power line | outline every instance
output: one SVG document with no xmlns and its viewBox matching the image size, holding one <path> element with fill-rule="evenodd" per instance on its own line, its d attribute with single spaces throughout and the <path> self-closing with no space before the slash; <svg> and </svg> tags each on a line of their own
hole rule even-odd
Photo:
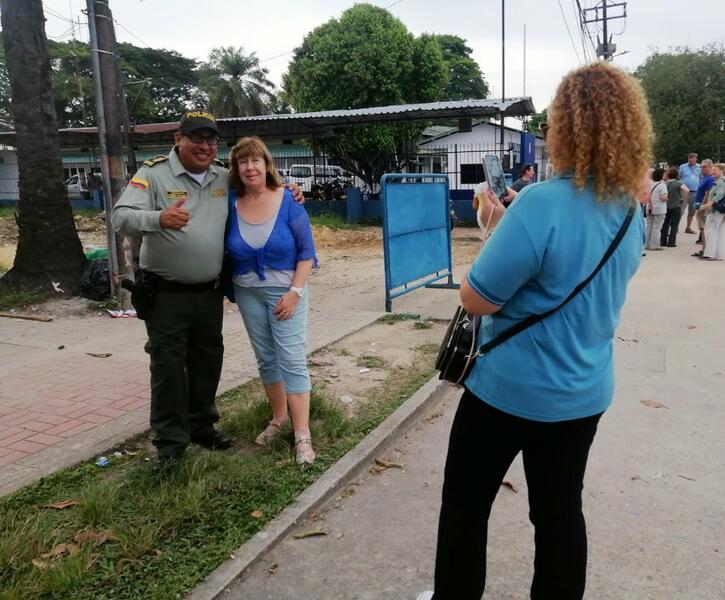
<svg viewBox="0 0 725 600">
<path fill-rule="evenodd" d="M 151 46 L 131 31 L 117 20 L 114 18 L 113 20 L 115 24 L 144 45 L 148 48 L 151 48 Z"/>
<path fill-rule="evenodd" d="M 573 48 L 578 62 L 580 63 L 582 62 L 572 35 L 561 3 L 561 0 L 557 0 L 566 29 Z"/>
<path fill-rule="evenodd" d="M 572 0 L 577 15 L 580 28 L 580 34 L 582 46 L 586 59 L 590 62 L 594 60 L 596 56 L 596 46 L 587 27 L 584 25 L 584 14 L 579 0 Z M 588 40 L 590 45 L 586 45 Z"/>
<path fill-rule="evenodd" d="M 63 15 L 48 7 L 44 4 L 43 6 L 44 12 L 60 20 L 62 20 L 72 24 L 76 24 L 74 20 Z"/>
<path fill-rule="evenodd" d="M 258 61 L 261 63 L 267 62 L 287 55 L 292 53 L 296 50 L 292 49 L 294 50 L 286 51 L 286 52 Z"/>
</svg>

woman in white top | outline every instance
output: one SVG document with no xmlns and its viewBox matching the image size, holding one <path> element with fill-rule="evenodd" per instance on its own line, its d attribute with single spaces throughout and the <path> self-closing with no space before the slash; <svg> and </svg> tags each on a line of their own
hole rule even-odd
<svg viewBox="0 0 725 600">
<path fill-rule="evenodd" d="M 666 185 L 662 180 L 664 175 L 664 169 L 660 168 L 655 168 L 651 175 L 653 183 L 650 189 L 647 205 L 646 249 L 656 251 L 664 249 L 660 245 L 660 233 L 667 211 L 668 192 Z"/>
</svg>

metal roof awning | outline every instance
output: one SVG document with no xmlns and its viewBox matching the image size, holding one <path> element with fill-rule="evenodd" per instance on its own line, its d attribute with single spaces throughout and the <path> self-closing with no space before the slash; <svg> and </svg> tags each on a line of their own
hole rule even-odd
<svg viewBox="0 0 725 600">
<path fill-rule="evenodd" d="M 535 110 L 532 100 L 528 97 L 518 97 L 502 100 L 480 99 L 386 106 L 355 109 L 269 115 L 218 119 L 220 134 L 232 131 L 234 137 L 251 134 L 263 136 L 313 136 L 328 135 L 349 127 L 384 123 L 490 117 L 498 116 L 502 113 L 507 117 L 521 117 L 533 114 Z"/>
<path fill-rule="evenodd" d="M 229 143 L 244 135 L 257 135 L 263 138 L 275 138 L 292 139 L 306 137 L 321 137 L 331 135 L 351 127 L 385 123 L 446 120 L 468 118 L 496 117 L 502 114 L 506 117 L 521 117 L 534 114 L 535 110 L 530 97 L 517 97 L 503 100 L 480 99 L 386 106 L 343 110 L 334 110 L 304 113 L 274 114 L 257 116 L 221 118 L 217 119 L 220 137 Z M 164 145 L 173 143 L 173 132 L 178 128 L 178 122 L 135 125 L 132 129 L 134 145 Z M 65 148 L 95 148 L 98 144 L 97 127 L 59 129 L 60 145 Z M 0 132 L 0 144 L 15 146 L 15 131 Z"/>
</svg>

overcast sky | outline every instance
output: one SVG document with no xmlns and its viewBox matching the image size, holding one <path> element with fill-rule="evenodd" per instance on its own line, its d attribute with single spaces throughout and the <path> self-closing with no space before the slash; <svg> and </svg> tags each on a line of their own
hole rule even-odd
<svg viewBox="0 0 725 600">
<path fill-rule="evenodd" d="M 247 52 L 256 52 L 275 84 L 280 84 L 294 48 L 299 46 L 307 33 L 355 4 L 351 0 L 247 2 L 231 0 L 109 0 L 117 25 L 117 40 L 175 51 L 189 57 L 205 59 L 212 47 L 226 45 L 243 46 Z M 526 23 L 526 95 L 532 96 L 537 110 L 547 107 L 563 74 L 585 61 L 574 0 L 506 0 L 506 96 L 521 96 L 524 92 L 524 57 L 523 30 Z M 697 3 L 680 0 L 630 0 L 627 4 L 627 18 L 609 22 L 619 52 L 627 52 L 615 58 L 615 64 L 634 70 L 656 47 L 663 51 L 675 46 L 697 47 L 725 40 L 721 3 L 715 0 L 701 0 Z M 468 0 L 387 0 L 370 2 L 389 9 L 415 36 L 424 33 L 454 34 L 466 39 L 489 84 L 493 96 L 501 95 L 501 3 L 497 0 L 474 1 Z M 51 15 L 50 10 L 65 18 L 81 18 L 82 26 L 74 35 L 84 40 L 89 39 L 84 14 L 86 0 L 44 0 L 47 18 L 46 33 L 54 39 L 66 40 L 71 38 L 70 21 Z M 583 8 L 595 6 L 595 0 L 579 0 Z M 571 33 L 572 42 L 566 29 L 565 18 Z M 594 55 L 589 44 L 588 56 Z"/>
</svg>

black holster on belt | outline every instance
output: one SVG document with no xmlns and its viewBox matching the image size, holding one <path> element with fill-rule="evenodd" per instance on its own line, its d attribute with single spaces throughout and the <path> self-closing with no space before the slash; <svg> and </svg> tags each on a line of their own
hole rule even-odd
<svg viewBox="0 0 725 600">
<path fill-rule="evenodd" d="M 135 272 L 136 281 L 124 278 L 121 283 L 122 287 L 130 292 L 132 304 L 139 319 L 146 320 L 150 318 L 155 301 L 157 289 L 157 276 L 147 271 L 140 270 Z"/>
</svg>

